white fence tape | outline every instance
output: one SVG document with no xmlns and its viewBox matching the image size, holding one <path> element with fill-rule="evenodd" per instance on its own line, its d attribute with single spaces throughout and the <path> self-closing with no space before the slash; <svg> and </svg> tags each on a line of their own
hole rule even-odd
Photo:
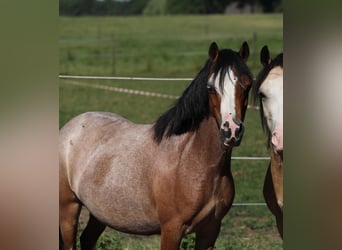
<svg viewBox="0 0 342 250">
<path fill-rule="evenodd" d="M 236 160 L 270 160 L 270 157 L 246 157 L 242 156 L 240 157 L 231 157 L 231 159 Z"/>
<path fill-rule="evenodd" d="M 266 206 L 266 203 L 234 203 L 231 205 L 236 206 Z"/>
<path fill-rule="evenodd" d="M 146 91 L 115 87 L 104 85 L 75 82 L 68 81 L 69 84 L 92 88 L 105 90 L 117 92 L 122 93 L 133 94 L 147 96 L 164 98 L 169 99 L 176 99 L 180 97 L 178 96 L 171 95 L 159 93 Z M 193 79 L 191 78 L 162 78 L 140 77 L 120 77 L 98 76 L 88 76 L 66 75 L 59 75 L 59 78 L 64 79 L 79 79 L 102 80 L 132 80 L 163 81 L 188 81 Z M 257 110 L 260 108 L 258 106 L 248 105 L 248 109 Z"/>
<path fill-rule="evenodd" d="M 82 83 L 80 82 L 68 81 L 67 84 L 76 85 L 78 86 L 104 90 L 117 92 L 120 93 L 132 94 L 146 96 L 157 97 L 169 99 L 176 99 L 179 97 L 171 95 L 145 91 L 139 90 L 122 88 L 104 85 L 96 84 Z"/>
<path fill-rule="evenodd" d="M 141 80 L 156 81 L 190 81 L 194 79 L 192 78 L 160 78 L 142 77 L 122 77 L 104 76 L 86 76 L 68 75 L 59 75 L 59 78 L 72 79 L 84 79 L 103 80 L 138 80 L 143 81 Z"/>
</svg>

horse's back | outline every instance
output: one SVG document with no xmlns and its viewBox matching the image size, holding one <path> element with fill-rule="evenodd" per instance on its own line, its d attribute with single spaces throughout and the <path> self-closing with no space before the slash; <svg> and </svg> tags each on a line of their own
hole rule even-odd
<svg viewBox="0 0 342 250">
<path fill-rule="evenodd" d="M 70 167 L 68 163 L 73 159 L 70 158 L 76 158 L 79 153 L 87 151 L 98 144 L 102 144 L 108 139 L 116 133 L 115 128 L 131 124 L 131 122 L 118 115 L 107 112 L 86 112 L 75 117 L 68 122 L 60 129 L 59 140 L 59 158 L 61 167 L 66 169 Z"/>
<path fill-rule="evenodd" d="M 153 205 L 149 176 L 151 176 L 150 169 L 151 163 L 147 161 L 153 158 L 145 152 L 153 152 L 154 143 L 151 134 L 151 125 L 140 125 L 129 121 L 116 114 L 99 112 L 89 112 L 80 115 L 68 122 L 60 131 L 60 167 L 72 190 L 80 201 L 88 208 L 93 215 L 108 225 L 125 232 L 124 225 L 134 228 L 137 233 L 148 233 L 160 229 L 155 216 Z M 128 206 L 136 209 L 133 211 L 127 210 Z"/>
<path fill-rule="evenodd" d="M 138 125 L 116 114 L 104 112 L 87 112 L 75 117 L 66 124 L 60 131 L 59 151 L 60 155 L 60 162 L 61 168 L 64 168 L 68 175 L 69 181 L 71 186 L 77 189 L 77 184 L 74 184 L 77 178 L 94 169 L 94 171 L 109 171 L 112 166 L 115 159 L 118 166 L 121 163 L 120 158 L 134 155 L 134 158 L 138 157 L 139 155 L 136 149 L 139 148 L 139 144 L 143 144 L 147 143 L 150 136 L 150 125 Z"/>
<path fill-rule="evenodd" d="M 126 124 L 128 125 L 133 123 L 130 121 L 116 114 L 108 112 L 87 112 L 79 115 L 75 117 L 68 122 L 61 128 L 60 132 L 60 136 L 63 140 L 63 137 L 71 133 L 74 134 L 78 132 L 86 131 L 91 129 L 94 128 L 100 129 L 106 124 Z"/>
</svg>

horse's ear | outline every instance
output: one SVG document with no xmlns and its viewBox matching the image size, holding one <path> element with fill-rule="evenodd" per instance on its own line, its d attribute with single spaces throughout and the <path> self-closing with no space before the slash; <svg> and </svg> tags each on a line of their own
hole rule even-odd
<svg viewBox="0 0 342 250">
<path fill-rule="evenodd" d="M 249 47 L 247 42 L 245 40 L 241 46 L 239 52 L 240 55 L 245 62 L 247 62 L 247 60 L 249 56 Z"/>
<path fill-rule="evenodd" d="M 210 59 L 210 60 L 214 61 L 217 57 L 219 52 L 219 49 L 216 43 L 217 42 L 212 42 L 209 48 L 208 54 Z"/>
<path fill-rule="evenodd" d="M 264 67 L 269 64 L 271 63 L 271 59 L 269 50 L 268 49 L 267 45 L 265 45 L 262 49 L 260 55 L 260 59 L 261 63 Z"/>
</svg>

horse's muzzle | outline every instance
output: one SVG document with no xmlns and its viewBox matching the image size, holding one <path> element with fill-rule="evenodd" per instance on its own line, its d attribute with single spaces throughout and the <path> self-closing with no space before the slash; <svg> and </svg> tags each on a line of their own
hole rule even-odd
<svg viewBox="0 0 342 250">
<path fill-rule="evenodd" d="M 278 125 L 275 129 L 272 134 L 271 141 L 272 146 L 275 152 L 280 155 L 282 156 L 283 152 L 283 127 Z"/>
<path fill-rule="evenodd" d="M 225 147 L 232 147 L 239 146 L 242 140 L 242 139 L 244 132 L 244 127 L 242 122 L 240 122 L 234 121 L 231 127 L 228 121 L 227 121 L 222 125 L 224 126 L 220 129 L 221 139 L 222 142 Z"/>
</svg>

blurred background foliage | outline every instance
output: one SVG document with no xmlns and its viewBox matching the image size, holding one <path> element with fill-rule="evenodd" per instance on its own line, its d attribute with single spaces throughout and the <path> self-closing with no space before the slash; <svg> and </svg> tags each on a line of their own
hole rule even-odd
<svg viewBox="0 0 342 250">
<path fill-rule="evenodd" d="M 59 9 L 60 15 L 72 16 L 91 15 L 99 16 L 102 15 L 161 15 L 184 14 L 206 14 L 229 13 L 230 9 L 229 6 L 233 6 L 238 12 L 242 13 L 246 12 L 251 13 L 265 13 L 282 12 L 282 0 L 189 0 L 185 1 L 181 0 L 60 0 Z M 246 9 L 247 5 L 250 7 Z"/>
</svg>

